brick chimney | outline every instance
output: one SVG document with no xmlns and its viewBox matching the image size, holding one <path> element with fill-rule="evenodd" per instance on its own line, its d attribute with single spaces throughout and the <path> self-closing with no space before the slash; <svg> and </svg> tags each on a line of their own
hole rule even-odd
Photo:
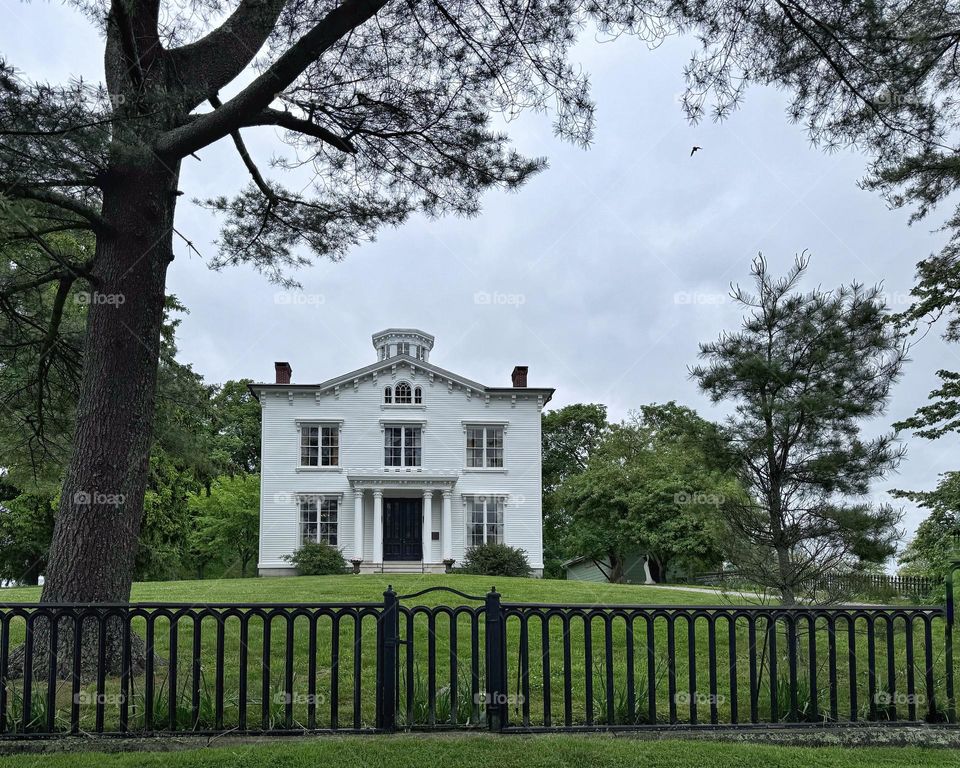
<svg viewBox="0 0 960 768">
<path fill-rule="evenodd" d="M 275 362 L 275 382 L 278 384 L 290 384 L 292 373 L 292 369 L 288 362 Z"/>
<path fill-rule="evenodd" d="M 512 373 L 512 386 L 515 388 L 527 388 L 527 380 L 528 366 L 515 366 Z"/>
</svg>

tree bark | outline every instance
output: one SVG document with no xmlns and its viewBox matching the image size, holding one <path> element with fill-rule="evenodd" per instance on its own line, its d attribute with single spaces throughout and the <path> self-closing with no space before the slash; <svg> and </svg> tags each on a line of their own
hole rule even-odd
<svg viewBox="0 0 960 768">
<path fill-rule="evenodd" d="M 610 573 L 607 579 L 612 583 L 621 584 L 624 580 L 624 564 L 623 559 L 618 552 L 612 551 L 608 553 L 608 558 L 610 565 Z"/>
<path fill-rule="evenodd" d="M 104 184 L 102 215 L 107 227 L 97 238 L 96 266 L 90 290 L 81 389 L 78 403 L 73 452 L 65 479 L 40 603 L 125 603 L 129 601 L 145 494 L 152 437 L 160 336 L 164 308 L 166 271 L 172 257 L 173 222 L 179 166 L 171 167 L 151 155 L 140 162 L 115 164 Z M 108 651 L 108 674 L 119 672 L 119 643 L 110 641 Z M 91 649 L 84 640 L 84 678 L 89 663 L 95 660 L 96 643 L 93 636 Z M 58 644 L 58 660 L 71 664 L 69 649 Z M 120 627 L 110 627 L 107 635 L 119 641 Z M 43 639 L 38 631 L 36 650 L 45 652 Z"/>
</svg>

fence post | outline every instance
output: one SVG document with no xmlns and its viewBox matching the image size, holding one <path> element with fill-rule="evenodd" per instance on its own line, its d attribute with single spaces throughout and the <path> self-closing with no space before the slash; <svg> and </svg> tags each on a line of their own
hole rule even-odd
<svg viewBox="0 0 960 768">
<path fill-rule="evenodd" d="M 379 656 L 381 660 L 380 683 L 377 701 L 377 729 L 391 731 L 396 730 L 397 678 L 397 650 L 399 642 L 399 622 L 398 599 L 390 584 L 387 589 L 384 593 L 384 606 L 381 618 L 381 630 L 380 637 L 381 647 Z"/>
<path fill-rule="evenodd" d="M 944 633 L 945 645 L 946 688 L 947 702 L 947 714 L 949 722 L 956 722 L 956 711 L 954 669 L 953 648 L 954 600 L 954 574 L 960 567 L 960 536 L 953 534 L 952 539 L 952 556 L 945 579 L 946 612 Z"/>
<path fill-rule="evenodd" d="M 488 727 L 493 731 L 501 731 L 507 725 L 507 681 L 505 652 L 506 644 L 505 629 L 501 604 L 501 596 L 493 586 L 486 596 L 485 613 L 486 688 L 486 707 Z"/>
</svg>

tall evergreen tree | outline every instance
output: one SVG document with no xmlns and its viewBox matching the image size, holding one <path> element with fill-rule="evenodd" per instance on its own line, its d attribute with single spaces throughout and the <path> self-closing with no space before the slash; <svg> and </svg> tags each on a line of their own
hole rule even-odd
<svg viewBox="0 0 960 768">
<path fill-rule="evenodd" d="M 225 219 L 213 267 L 248 263 L 273 279 L 290 284 L 289 269 L 305 264 L 313 255 L 337 259 L 383 226 L 398 225 L 413 213 L 474 215 L 484 190 L 516 188 L 545 164 L 541 158 L 523 158 L 491 124 L 491 115 L 554 107 L 557 133 L 584 145 L 591 139 L 593 112 L 586 75 L 570 64 L 567 55 L 587 21 L 615 33 L 640 31 L 634 4 L 513 0 L 451 4 L 438 0 L 391 3 L 386 0 L 237 0 L 229 5 L 193 0 L 164 5 L 157 0 L 74 0 L 104 36 L 104 85 L 74 79 L 66 86 L 36 82 L 5 63 L 0 70 L 0 184 L 6 196 L 6 235 L 43 242 L 60 230 L 93 232 L 97 244 L 87 259 L 46 252 L 49 261 L 33 275 L 8 279 L 0 287 L 7 296 L 49 283 L 61 297 L 76 283 L 89 287 L 91 297 L 75 430 L 42 600 L 124 602 L 129 596 L 148 474 L 167 269 L 172 259 L 181 165 L 215 142 L 231 141 L 252 181 L 239 195 L 202 201 Z M 263 174 L 245 145 L 244 131 L 281 130 L 289 150 L 275 168 L 310 167 L 315 175 L 312 190 L 302 194 Z M 59 333 L 58 298 L 43 325 L 52 339 Z"/>
<path fill-rule="evenodd" d="M 860 435 L 863 424 L 885 412 L 891 388 L 900 376 L 906 353 L 904 339 L 890 320 L 879 290 L 855 284 L 827 292 L 818 289 L 805 293 L 797 289 L 809 260 L 800 256 L 785 278 L 774 278 L 762 256 L 752 264 L 755 293 L 736 287 L 732 298 L 747 311 L 740 330 L 722 334 L 718 341 L 699 345 L 703 363 L 691 369 L 693 377 L 714 402 L 725 402 L 733 411 L 726 424 L 737 468 L 748 494 L 744 499 L 730 498 L 720 509 L 736 543 L 735 562 L 743 573 L 760 584 L 778 590 L 785 604 L 794 603 L 800 592 L 829 570 L 882 562 L 894 553 L 899 511 L 886 504 L 875 505 L 865 498 L 873 482 L 895 468 L 904 454 L 894 432 L 869 439 Z"/>
</svg>

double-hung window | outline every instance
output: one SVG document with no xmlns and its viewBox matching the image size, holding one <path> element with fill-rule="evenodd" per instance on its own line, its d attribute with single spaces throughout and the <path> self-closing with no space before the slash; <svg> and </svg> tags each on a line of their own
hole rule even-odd
<svg viewBox="0 0 960 768">
<path fill-rule="evenodd" d="M 465 498 L 467 527 L 466 538 L 467 548 L 477 547 L 484 544 L 503 543 L 504 519 L 504 498 L 496 496 L 473 496 Z"/>
<path fill-rule="evenodd" d="M 390 467 L 420 467 L 422 460 L 422 430 L 420 426 L 408 426 L 395 425 L 384 427 L 384 465 Z"/>
<path fill-rule="evenodd" d="M 340 429 L 338 424 L 302 424 L 300 428 L 300 465 L 304 467 L 339 467 L 339 435 Z"/>
<path fill-rule="evenodd" d="M 504 426 L 482 425 L 467 425 L 466 434 L 467 468 L 478 468 L 502 469 L 504 465 L 503 459 L 504 441 Z"/>
<path fill-rule="evenodd" d="M 338 543 L 338 524 L 339 498 L 334 496 L 308 495 L 300 495 L 299 499 L 300 521 L 300 536 L 301 544 L 311 542 L 322 542 L 336 547 Z"/>
</svg>

